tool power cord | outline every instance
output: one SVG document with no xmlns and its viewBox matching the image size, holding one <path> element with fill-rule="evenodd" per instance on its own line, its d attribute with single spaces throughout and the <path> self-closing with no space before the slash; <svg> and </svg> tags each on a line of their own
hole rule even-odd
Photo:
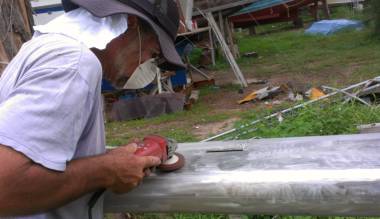
<svg viewBox="0 0 380 219">
<path fill-rule="evenodd" d="M 92 219 L 92 211 L 94 207 L 98 201 L 101 196 L 103 195 L 106 190 L 104 189 L 100 189 L 102 190 L 99 190 L 93 194 L 88 203 L 88 218 L 91 219 Z"/>
</svg>

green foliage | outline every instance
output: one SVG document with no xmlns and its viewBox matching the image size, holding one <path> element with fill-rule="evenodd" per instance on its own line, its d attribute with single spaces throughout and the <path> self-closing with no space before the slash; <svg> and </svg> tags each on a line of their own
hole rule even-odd
<svg viewBox="0 0 380 219">
<path fill-rule="evenodd" d="M 380 108 L 376 107 L 371 108 L 366 106 L 353 103 L 348 104 L 336 103 L 330 104 L 326 102 L 321 105 L 308 106 L 290 115 L 284 115 L 285 120 L 281 123 L 276 119 L 266 121 L 255 126 L 256 130 L 247 134 L 241 135 L 241 138 L 261 137 L 263 138 L 280 137 L 315 136 L 316 135 L 327 135 L 350 134 L 357 133 L 357 125 L 380 122 Z M 252 120 L 249 115 L 241 123 L 245 124 Z M 241 130 L 242 134 L 246 130 Z"/>
<path fill-rule="evenodd" d="M 342 19 L 340 18 L 355 20 L 360 20 L 364 21 L 369 18 L 366 15 L 366 11 L 361 11 L 352 7 L 352 4 L 347 4 L 349 5 L 344 5 L 337 7 L 330 7 L 331 17 L 333 19 Z"/>
<path fill-rule="evenodd" d="M 197 66 L 200 61 L 202 53 L 202 49 L 200 48 L 194 48 L 190 55 L 190 63 L 191 63 L 196 66 Z"/>
</svg>

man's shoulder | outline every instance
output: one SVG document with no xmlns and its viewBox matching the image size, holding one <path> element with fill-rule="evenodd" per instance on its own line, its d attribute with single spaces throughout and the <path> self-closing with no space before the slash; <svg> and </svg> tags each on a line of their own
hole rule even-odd
<svg viewBox="0 0 380 219">
<path fill-rule="evenodd" d="M 78 41 L 70 37 L 60 34 L 43 34 L 35 36 L 31 40 L 24 45 L 20 52 L 20 56 L 27 56 L 25 60 L 29 61 L 30 66 L 42 68 L 46 67 L 49 68 L 59 67 L 60 68 L 79 68 L 83 62 L 88 64 L 93 62 L 96 66 L 99 62 L 96 57 L 85 45 Z"/>
<path fill-rule="evenodd" d="M 35 69 L 37 68 L 42 69 L 51 68 L 60 69 L 63 71 L 66 69 L 81 76 L 89 85 L 93 84 L 97 84 L 101 77 L 102 69 L 100 62 L 93 52 L 82 43 L 69 37 L 59 34 L 43 34 L 35 37 L 24 46 L 20 52 L 26 56 L 27 63 L 30 67 Z"/>
</svg>

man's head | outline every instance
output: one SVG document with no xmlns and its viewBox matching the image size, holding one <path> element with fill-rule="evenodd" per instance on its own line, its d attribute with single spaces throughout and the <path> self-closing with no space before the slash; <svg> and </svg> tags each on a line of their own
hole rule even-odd
<svg viewBox="0 0 380 219">
<path fill-rule="evenodd" d="M 103 50 L 92 49 L 101 61 L 104 73 L 104 78 L 111 82 L 116 87 L 122 88 L 127 80 L 134 72 L 139 65 L 153 58 L 158 58 L 162 55 L 158 38 L 150 26 L 144 21 L 135 16 L 128 16 L 128 30 L 107 44 L 106 48 Z"/>
<path fill-rule="evenodd" d="M 65 9 L 71 10 L 78 6 L 82 7 L 98 17 L 105 17 L 117 14 L 127 14 L 130 18 L 127 32 L 112 41 L 108 46 L 104 54 L 110 55 L 108 59 L 116 59 L 114 60 L 108 60 L 105 68 L 111 71 L 106 73 L 112 81 L 114 77 L 119 78 L 124 71 L 124 77 L 128 77 L 138 65 L 153 56 L 160 54 L 163 61 L 159 63 L 159 67 L 168 70 L 176 70 L 186 68 L 175 48 L 174 43 L 177 33 L 179 25 L 179 15 L 178 8 L 174 0 L 77 0 L 62 0 Z M 129 56 L 126 54 L 133 54 L 133 57 Z M 141 47 L 137 46 L 142 42 Z M 111 63 L 115 61 L 112 67 Z M 118 72 L 114 73 L 117 68 Z"/>
</svg>

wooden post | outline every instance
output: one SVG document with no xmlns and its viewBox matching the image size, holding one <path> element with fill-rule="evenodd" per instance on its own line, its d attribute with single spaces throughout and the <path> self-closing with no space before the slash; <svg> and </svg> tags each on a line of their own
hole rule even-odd
<svg viewBox="0 0 380 219">
<path fill-rule="evenodd" d="M 330 19 L 331 17 L 331 16 L 328 3 L 327 4 L 327 0 L 322 0 L 323 9 L 324 13 L 326 19 Z"/>
<path fill-rule="evenodd" d="M 222 13 L 222 11 L 220 11 L 218 12 L 219 26 L 220 30 L 222 34 L 223 38 L 225 38 L 226 34 L 225 35 L 224 21 Z"/>
<path fill-rule="evenodd" d="M 318 9 L 318 1 L 320 0 L 314 0 L 314 4 L 310 7 L 312 7 L 312 13 L 315 21 L 318 21 L 319 20 Z"/>
<path fill-rule="evenodd" d="M 256 30 L 256 26 L 254 25 L 253 25 L 248 28 L 249 32 L 249 35 L 252 36 L 256 35 L 257 34 Z"/>
<path fill-rule="evenodd" d="M 16 55 L 22 44 L 30 39 L 32 35 L 32 31 L 33 21 L 30 3 L 29 0 L 0 0 L 0 6 L 1 4 L 0 13 L 0 73 L 3 71 L 9 61 Z"/>
<path fill-rule="evenodd" d="M 231 51 L 235 59 L 236 59 L 240 57 L 239 50 L 236 48 L 233 35 L 233 26 L 232 21 L 231 23 L 227 17 L 225 20 L 226 34 L 227 44 L 228 42 Z"/>
<path fill-rule="evenodd" d="M 211 53 L 211 57 L 213 66 L 217 65 L 216 64 L 215 53 L 215 47 L 214 42 L 213 35 L 211 27 L 210 26 L 209 33 L 209 44 L 211 45 L 209 45 Z"/>
</svg>

